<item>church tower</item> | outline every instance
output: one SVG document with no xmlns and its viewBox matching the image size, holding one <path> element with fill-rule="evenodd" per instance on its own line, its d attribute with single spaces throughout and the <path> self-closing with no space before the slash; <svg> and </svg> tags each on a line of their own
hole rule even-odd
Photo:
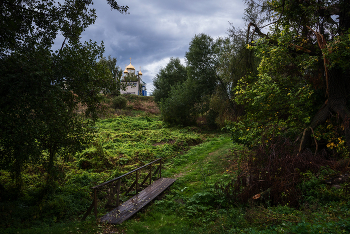
<svg viewBox="0 0 350 234">
<path fill-rule="evenodd" d="M 137 73 L 135 68 L 131 63 L 131 57 L 130 59 L 130 64 L 126 66 L 124 71 L 123 74 L 122 82 L 126 82 L 127 84 L 126 90 L 120 90 L 121 94 L 133 94 L 138 95 L 147 96 L 146 85 L 141 79 L 143 74 L 142 75 L 141 68 L 140 69 Z"/>
</svg>

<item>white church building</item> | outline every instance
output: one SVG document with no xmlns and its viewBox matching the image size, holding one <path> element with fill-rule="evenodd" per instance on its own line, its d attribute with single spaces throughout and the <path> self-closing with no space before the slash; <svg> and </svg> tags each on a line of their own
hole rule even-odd
<svg viewBox="0 0 350 234">
<path fill-rule="evenodd" d="M 141 69 L 137 72 L 134 67 L 131 63 L 131 57 L 130 59 L 130 63 L 125 69 L 123 73 L 122 80 L 122 82 L 126 82 L 126 90 L 120 90 L 121 94 L 131 94 L 143 96 L 147 96 L 146 85 L 146 83 L 142 81 L 142 74 Z"/>
</svg>

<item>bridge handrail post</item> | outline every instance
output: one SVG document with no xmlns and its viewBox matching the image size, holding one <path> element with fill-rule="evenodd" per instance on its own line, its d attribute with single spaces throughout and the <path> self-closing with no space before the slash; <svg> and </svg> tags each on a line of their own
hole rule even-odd
<svg viewBox="0 0 350 234">
<path fill-rule="evenodd" d="M 94 188 L 94 213 L 97 220 L 97 188 Z"/>
<path fill-rule="evenodd" d="M 150 164 L 150 168 L 149 170 L 150 178 L 149 183 L 151 186 L 152 182 L 152 164 Z"/>
<path fill-rule="evenodd" d="M 120 190 L 121 184 L 121 180 L 120 178 L 117 182 L 117 190 L 116 194 L 117 192 L 117 198 L 116 205 L 118 208 L 120 201 Z"/>
<path fill-rule="evenodd" d="M 159 174 L 159 178 L 161 178 L 162 162 L 162 159 L 160 159 L 160 165 Z"/>
<path fill-rule="evenodd" d="M 136 183 L 135 190 L 135 194 L 137 194 L 139 189 L 138 179 L 139 175 L 139 170 L 137 170 L 136 173 Z"/>
</svg>

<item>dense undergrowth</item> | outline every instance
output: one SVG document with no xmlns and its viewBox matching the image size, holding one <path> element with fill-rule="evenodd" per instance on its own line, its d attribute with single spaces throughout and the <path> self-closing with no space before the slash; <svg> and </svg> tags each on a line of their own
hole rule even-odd
<svg viewBox="0 0 350 234">
<path fill-rule="evenodd" d="M 149 98 L 137 99 L 134 103 L 129 96 L 129 105 L 123 110 L 109 110 L 108 117 L 97 122 L 96 127 L 97 133 L 94 141 L 78 154 L 58 158 L 55 175 L 57 181 L 49 186 L 45 185 L 46 172 L 41 165 L 29 165 L 24 174 L 24 190 L 18 198 L 14 196 L 13 186 L 9 173 L 1 171 L 0 178 L 2 186 L 0 193 L 0 233 L 7 233 L 346 233 L 350 232 L 350 210 L 348 174 L 347 165 L 336 163 L 331 156 L 321 152 L 317 154 L 306 152 L 300 155 L 296 155 L 294 143 L 280 137 L 272 139 L 269 144 L 264 144 L 250 149 L 238 143 L 232 143 L 232 138 L 224 133 L 206 132 L 197 127 L 168 127 L 154 114 L 149 111 L 137 109 L 144 101 L 151 102 Z M 91 187 L 127 172 L 160 157 L 165 159 L 163 176 L 177 179 L 171 188 L 129 220 L 120 225 L 110 225 L 97 223 L 93 215 L 88 216 L 87 221 L 81 222 L 81 218 L 91 202 Z M 331 181 L 343 179 L 345 183 L 335 184 Z M 154 110 L 151 103 L 148 110 Z"/>
<path fill-rule="evenodd" d="M 197 133 L 198 128 L 168 128 L 152 112 L 143 111 L 137 108 L 142 103 L 152 102 L 149 97 L 138 98 L 133 102 L 134 97 L 127 97 L 130 103 L 126 109 L 115 112 L 110 111 L 109 115 L 113 114 L 114 118 L 102 119 L 95 124 L 97 133 L 93 141 L 82 151 L 74 155 L 66 155 L 58 157 L 55 172 L 56 182 L 49 185 L 45 184 L 47 174 L 42 164 L 28 165 L 23 174 L 24 187 L 21 194 L 17 197 L 15 188 L 9 172 L 1 171 L 0 178 L 2 186 L 1 191 L 0 228 L 8 232 L 18 229 L 51 225 L 56 223 L 79 219 L 91 203 L 90 190 L 92 186 L 125 173 L 162 156 L 166 162 L 165 167 L 169 167 L 171 163 L 170 159 L 187 151 L 191 146 L 196 145 L 206 140 L 209 135 Z M 117 113 L 119 111 L 130 111 L 128 115 Z"/>
</svg>

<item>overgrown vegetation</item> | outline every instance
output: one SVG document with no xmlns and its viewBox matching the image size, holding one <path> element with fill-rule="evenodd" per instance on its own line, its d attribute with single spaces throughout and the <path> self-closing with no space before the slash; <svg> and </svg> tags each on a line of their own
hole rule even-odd
<svg viewBox="0 0 350 234">
<path fill-rule="evenodd" d="M 98 121 L 95 126 L 97 134 L 86 148 L 79 153 L 62 156 L 57 158 L 57 164 L 55 171 L 56 181 L 47 186 L 43 181 L 46 177 L 47 171 L 45 167 L 40 165 L 29 165 L 24 171 L 24 183 L 21 197 L 13 197 L 16 191 L 9 172 L 1 171 L 0 177 L 2 182 L 1 195 L 1 218 L 0 225 L 2 230 L 11 233 L 12 228 L 17 231 L 23 228 L 34 227 L 80 219 L 91 202 L 90 189 L 94 184 L 98 184 L 127 172 L 160 157 L 164 158 L 166 169 L 173 164 L 172 159 L 189 150 L 191 146 L 199 144 L 207 139 L 211 135 L 197 133 L 195 128 L 182 129 L 178 128 L 168 128 L 156 117 L 145 114 L 141 115 L 138 110 L 129 110 L 135 112 L 130 116 L 122 115 Z M 130 101 L 134 99 L 132 103 L 136 105 L 140 98 L 150 100 L 145 97 L 131 97 Z"/>
<path fill-rule="evenodd" d="M 112 101 L 113 103 L 113 107 L 116 109 L 124 109 L 127 105 L 127 99 L 125 97 L 121 96 L 116 96 L 118 97 L 114 97 Z"/>
<path fill-rule="evenodd" d="M 50 0 L 45 1 L 27 0 L 23 1 L 2 1 L 0 49 L 0 87 L 1 91 L 0 112 L 1 129 L 0 134 L 0 169 L 10 171 L 16 182 L 18 194 L 23 184 L 22 172 L 29 166 L 38 165 L 43 165 L 48 173 L 46 180 L 48 186 L 55 181 L 55 168 L 56 158 L 68 153 L 78 152 L 84 144 L 88 143 L 93 132 L 91 127 L 97 116 L 97 108 L 100 102 L 101 92 L 109 93 L 115 84 L 115 79 L 107 64 L 96 60 L 102 58 L 104 46 L 91 41 L 85 42 L 80 42 L 80 35 L 88 26 L 94 23 L 96 16 L 94 9 L 90 8 L 92 1 L 60 1 Z M 128 7 L 120 6 L 113 0 L 106 1 L 112 8 L 122 13 L 127 11 Z M 53 46 L 56 41 L 57 35 L 62 35 L 64 39 L 59 50 L 53 51 Z M 84 118 L 76 112 L 79 104 L 86 107 L 84 113 L 88 119 Z"/>
<path fill-rule="evenodd" d="M 213 123 L 218 126 L 223 126 L 232 133 L 232 141 L 245 147 L 232 157 L 237 172 L 229 182 L 217 182 L 214 189 L 227 203 L 242 208 L 245 215 L 240 223 L 249 222 L 253 224 L 224 230 L 221 232 L 246 232 L 337 233 L 348 232 L 348 214 L 340 218 L 332 218 L 334 210 L 329 212 L 329 207 L 335 207 L 340 212 L 342 205 L 348 204 L 349 141 L 349 109 L 348 104 L 349 70 L 346 64 L 349 48 L 350 9 L 346 1 L 263 1 L 248 0 L 245 18 L 248 27 L 243 30 L 231 27 L 228 38 L 212 41 L 208 35 L 196 35 L 191 42 L 187 54 L 187 79 L 180 84 L 172 85 L 167 97 L 160 104 L 163 120 L 170 123 L 181 124 L 193 124 L 203 116 L 208 124 Z M 196 89 L 204 81 L 214 89 L 200 88 L 206 91 L 197 96 Z M 298 215 L 282 216 L 275 210 L 293 210 Z M 208 204 L 201 211 L 216 209 Z M 204 229 L 199 232 L 215 232 L 214 229 Z M 209 203 L 220 206 L 213 201 L 208 197 Z M 196 212 L 202 217 L 203 212 Z M 326 210 L 327 215 L 321 215 Z M 317 221 L 317 216 L 323 217 Z"/>
<path fill-rule="evenodd" d="M 56 5 L 51 1 L 43 1 L 40 7 L 53 18 L 42 18 L 39 13 L 31 10 L 36 1 L 28 1 L 14 9 L 10 0 L 4 3 L 11 19 L 1 22 L 5 37 L 1 37 L 1 88 L 6 98 L 1 99 L 0 118 L 1 122 L 0 145 L 0 232 L 5 233 L 100 233 L 350 233 L 349 168 L 349 149 L 350 141 L 348 97 L 350 8 L 346 0 L 328 1 L 290 1 L 246 0 L 247 31 L 231 27 L 228 38 L 213 40 L 209 35 L 199 34 L 194 37 L 186 54 L 187 63 L 184 67 L 178 59 L 172 59 L 155 79 L 155 97 L 140 97 L 133 95 L 119 95 L 118 79 L 121 71 L 116 68 L 116 59 L 102 57 L 103 47 L 91 42 L 82 44 L 77 41 L 82 30 L 94 22 L 96 15 L 87 8 L 92 1 L 69 1 Z M 130 171 L 160 157 L 165 160 L 163 176 L 177 178 L 176 183 L 157 200 L 122 225 L 98 224 L 91 215 L 85 222 L 78 222 L 91 202 L 90 187 Z M 51 47 L 59 30 L 66 38 L 60 51 L 52 52 Z M 114 1 L 107 1 L 113 8 L 125 13 L 128 7 L 121 7 Z M 205 131 L 223 126 L 230 133 Z M 38 30 L 27 36 L 31 24 L 38 24 Z M 22 11 L 29 14 L 24 24 L 19 16 Z M 263 24 L 271 25 L 268 34 L 262 33 Z M 85 66 L 69 66 L 80 62 Z M 99 216 L 107 210 L 101 209 Z"/>
<path fill-rule="evenodd" d="M 298 158 L 294 157 L 295 151 L 294 143 L 280 137 L 273 138 L 256 149 L 250 149 L 240 144 L 232 143 L 231 137 L 222 133 L 202 133 L 198 127 L 179 128 L 166 126 L 157 116 L 150 117 L 146 114 L 140 115 L 137 109 L 132 116 L 121 115 L 98 121 L 95 128 L 98 133 L 90 145 L 80 153 L 58 159 L 56 171 L 58 179 L 50 188 L 43 186 L 42 179 L 45 175 L 45 168 L 38 166 L 28 167 L 24 174 L 24 187 L 22 196 L 18 199 L 13 199 L 11 192 L 12 183 L 9 173 L 1 170 L 1 179 L 4 183 L 1 199 L 1 233 L 100 233 L 240 233 L 341 233 L 348 232 L 350 228 L 350 204 L 348 198 L 348 184 L 347 177 L 342 177 L 346 183 L 336 185 L 332 182 L 345 174 L 346 167 L 326 159 L 324 153 L 317 154 L 306 152 Z M 157 200 L 153 202 L 130 220 L 120 225 L 97 224 L 92 214 L 83 224 L 79 220 L 91 202 L 90 187 L 122 174 L 159 157 L 165 158 L 163 176 L 177 178 L 177 182 Z M 135 102 L 141 97 L 132 96 Z"/>
</svg>

